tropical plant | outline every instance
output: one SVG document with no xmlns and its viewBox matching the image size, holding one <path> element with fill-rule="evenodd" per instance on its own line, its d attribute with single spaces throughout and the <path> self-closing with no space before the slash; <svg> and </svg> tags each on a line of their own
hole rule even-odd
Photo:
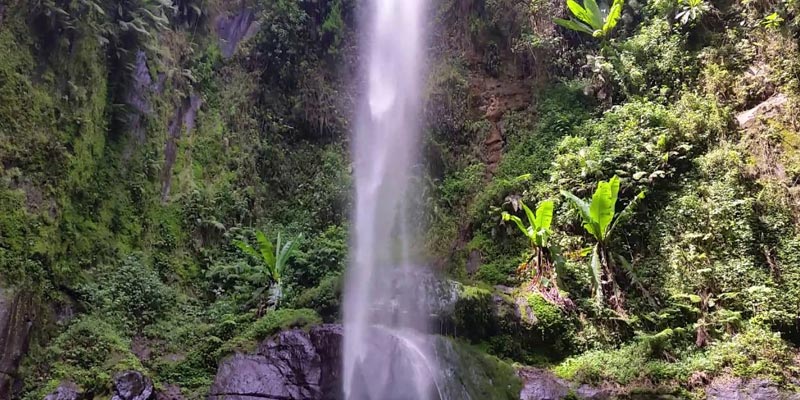
<svg viewBox="0 0 800 400">
<path fill-rule="evenodd" d="M 300 236 L 295 240 L 282 243 L 281 234 L 278 234 L 275 245 L 270 241 L 262 231 L 256 231 L 255 234 L 257 245 L 257 249 L 246 242 L 239 240 L 234 241 L 234 245 L 243 252 L 260 261 L 264 268 L 257 271 L 257 282 L 264 284 L 258 288 L 254 296 L 260 298 L 265 290 L 269 289 L 269 303 L 274 307 L 278 307 L 283 296 L 283 277 L 285 273 L 288 262 L 293 256 L 297 249 L 298 243 Z"/>
<path fill-rule="evenodd" d="M 532 266 L 536 269 L 533 278 L 533 283 L 548 300 L 559 303 L 562 299 L 559 289 L 565 289 L 560 279 L 563 274 L 561 270 L 563 263 L 559 249 L 555 246 L 551 246 L 548 241 L 552 233 L 551 227 L 553 216 L 554 204 L 552 200 L 541 201 L 534 212 L 520 199 L 515 197 L 510 197 L 509 201 L 515 211 L 523 210 L 526 216 L 528 225 L 524 224 L 521 218 L 507 212 L 502 212 L 502 221 L 512 221 L 529 240 L 532 248 L 531 257 L 521 265 L 521 270 L 526 271 Z"/>
<path fill-rule="evenodd" d="M 567 6 L 574 17 L 567 19 L 554 18 L 555 23 L 565 28 L 589 34 L 597 38 L 603 39 L 607 38 L 616 26 L 621 15 L 624 2 L 623 0 L 614 0 L 610 8 L 606 2 L 602 2 L 599 4 L 594 0 L 584 0 L 582 6 L 574 0 L 567 0 Z"/>
<path fill-rule="evenodd" d="M 566 191 L 562 191 L 563 195 L 575 205 L 582 217 L 584 229 L 596 240 L 596 244 L 592 247 L 582 250 L 583 255 L 592 252 L 591 263 L 592 288 L 597 305 L 601 305 L 605 298 L 618 311 L 623 311 L 623 302 L 622 293 L 615 277 L 615 267 L 618 262 L 632 275 L 632 268 L 624 257 L 611 253 L 609 245 L 617 226 L 629 218 L 636 206 L 644 197 L 644 192 L 640 192 L 621 212 L 616 213 L 616 206 L 620 184 L 619 177 L 615 176 L 608 181 L 600 181 L 589 203 Z"/>
<path fill-rule="evenodd" d="M 769 15 L 765 17 L 761 24 L 763 27 L 774 29 L 779 28 L 784 21 L 784 18 L 780 16 L 777 12 L 774 12 Z"/>
<path fill-rule="evenodd" d="M 680 11 L 678 11 L 675 18 L 684 25 L 686 25 L 691 22 L 697 21 L 711 9 L 711 6 L 704 0 L 678 0 L 681 7 Z"/>
</svg>

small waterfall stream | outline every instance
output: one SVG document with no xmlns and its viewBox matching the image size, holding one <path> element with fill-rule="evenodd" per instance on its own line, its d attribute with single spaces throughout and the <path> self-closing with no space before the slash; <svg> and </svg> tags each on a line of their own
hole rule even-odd
<svg viewBox="0 0 800 400">
<path fill-rule="evenodd" d="M 418 306 L 420 293 L 414 280 L 419 279 L 417 268 L 410 260 L 409 249 L 414 243 L 409 230 L 408 200 L 412 191 L 412 166 L 418 161 L 419 143 L 420 96 L 424 47 L 424 32 L 425 0 L 370 0 L 366 14 L 364 52 L 366 80 L 365 96 L 358 114 L 353 147 L 356 191 L 353 234 L 344 302 L 344 365 L 343 388 L 346 400 L 437 400 L 441 398 L 435 385 L 437 369 L 430 341 L 425 333 L 428 327 L 428 313 Z"/>
</svg>

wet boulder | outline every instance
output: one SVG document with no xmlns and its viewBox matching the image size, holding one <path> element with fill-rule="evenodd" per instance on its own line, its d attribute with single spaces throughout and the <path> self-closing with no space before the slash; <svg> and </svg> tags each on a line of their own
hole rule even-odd
<svg viewBox="0 0 800 400">
<path fill-rule="evenodd" d="M 722 378 L 714 380 L 706 389 L 705 392 L 708 400 L 800 400 L 800 394 L 796 393 L 788 393 L 781 390 L 778 385 L 772 382 L 760 379 L 744 380 L 737 378 Z"/>
<path fill-rule="evenodd" d="M 74 382 L 66 381 L 60 384 L 53 392 L 45 396 L 44 400 L 77 400 L 81 398 L 80 390 Z"/>
<path fill-rule="evenodd" d="M 467 399 L 518 400 L 521 383 L 510 365 L 494 357 L 444 337 L 405 330 L 396 330 L 379 326 L 370 327 L 364 339 L 364 358 L 352 368 L 351 394 L 357 398 L 416 400 L 422 391 L 430 392 L 432 400 Z M 276 336 L 261 343 L 255 352 L 249 354 L 237 353 L 221 361 L 209 395 L 209 400 L 338 400 L 343 399 L 342 325 L 327 324 L 314 327 L 308 331 L 297 329 L 281 332 Z"/>
<path fill-rule="evenodd" d="M 298 329 L 283 332 L 261 344 L 254 354 L 236 354 L 221 362 L 209 395 L 210 400 L 269 399 L 294 400 L 337 399 L 341 397 L 337 393 L 340 386 L 340 374 L 342 327 L 338 325 L 322 325 L 313 328 L 308 332 Z"/>
<path fill-rule="evenodd" d="M 137 371 L 127 371 L 116 375 L 114 378 L 114 395 L 111 400 L 148 400 L 152 398 L 154 393 L 154 389 L 152 380 L 141 373 Z"/>
</svg>

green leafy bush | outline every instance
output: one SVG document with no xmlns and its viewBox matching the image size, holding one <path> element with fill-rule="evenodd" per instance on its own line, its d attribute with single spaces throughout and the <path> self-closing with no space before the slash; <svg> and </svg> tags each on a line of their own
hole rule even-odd
<svg viewBox="0 0 800 400">
<path fill-rule="evenodd" d="M 710 141 L 722 134 L 727 127 L 729 115 L 727 111 L 719 107 L 714 100 L 688 94 L 681 97 L 674 107 L 667 107 L 658 103 L 645 100 L 635 100 L 609 110 L 602 118 L 586 123 L 580 131 L 585 132 L 584 136 L 566 138 L 561 141 L 551 171 L 551 180 L 561 187 L 582 188 L 587 180 L 615 174 L 633 181 L 641 189 L 686 169 L 691 158 L 704 150 Z"/>
<path fill-rule="evenodd" d="M 140 255 L 126 257 L 117 267 L 109 267 L 98 275 L 98 279 L 83 286 L 81 290 L 85 297 L 89 307 L 109 320 L 133 330 L 140 331 L 147 325 L 157 321 L 174 305 L 175 297 L 173 290 L 162 282 L 157 274 L 150 267 Z"/>
<path fill-rule="evenodd" d="M 28 361 L 29 374 L 26 374 L 26 388 L 32 389 L 25 398 L 41 398 L 52 390 L 63 380 L 73 381 L 88 394 L 98 396 L 109 393 L 114 373 L 126 370 L 143 370 L 140 362 L 130 351 L 130 342 L 102 318 L 95 316 L 82 316 L 72 322 L 66 330 L 54 339 L 50 345 L 37 357 Z"/>
<path fill-rule="evenodd" d="M 333 322 L 337 320 L 340 312 L 343 287 L 343 276 L 339 274 L 330 274 L 325 277 L 317 286 L 300 292 L 293 301 L 292 306 L 296 308 L 305 308 L 314 310 L 327 322 Z"/>
<path fill-rule="evenodd" d="M 239 335 L 226 343 L 222 353 L 235 350 L 248 350 L 253 348 L 256 343 L 283 330 L 295 328 L 304 328 L 319 324 L 323 321 L 314 310 L 306 309 L 280 309 L 270 311 L 263 317 L 254 322 Z"/>
<path fill-rule="evenodd" d="M 348 245 L 348 234 L 346 226 L 331 225 L 319 234 L 311 236 L 301 242 L 298 253 L 290 262 L 290 267 L 287 272 L 285 278 L 288 287 L 298 290 L 304 288 L 312 288 L 316 286 L 329 275 L 341 273 L 345 268 Z"/>
</svg>

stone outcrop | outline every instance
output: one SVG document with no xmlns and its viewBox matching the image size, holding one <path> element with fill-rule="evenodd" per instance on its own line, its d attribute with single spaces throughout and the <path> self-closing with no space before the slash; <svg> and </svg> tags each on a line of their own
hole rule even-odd
<svg viewBox="0 0 800 400">
<path fill-rule="evenodd" d="M 745 129 L 751 128 L 757 123 L 759 118 L 773 118 L 780 114 L 784 106 L 788 100 L 787 96 L 779 93 L 771 97 L 765 101 L 748 110 L 742 112 L 736 115 L 737 122 L 740 128 Z"/>
<path fill-rule="evenodd" d="M 397 332 L 374 326 L 366 336 L 364 344 L 370 357 L 354 369 L 353 389 L 368 398 L 379 399 L 413 400 L 419 398 L 411 388 L 416 387 L 413 374 L 395 374 L 387 375 L 385 371 L 415 371 L 410 362 L 416 367 L 427 366 L 436 386 L 433 391 L 443 399 L 517 399 L 520 386 L 511 366 L 490 356 L 479 354 L 443 337 L 407 332 Z M 255 352 L 248 354 L 236 353 L 221 362 L 209 395 L 209 400 L 342 400 L 342 329 L 340 325 L 329 324 L 314 327 L 308 331 L 298 329 L 285 331 L 261 343 Z M 440 364 L 427 358 L 420 359 L 419 346 L 427 346 Z"/>
<path fill-rule="evenodd" d="M 127 371 L 116 375 L 114 378 L 114 394 L 111 400 L 150 400 L 154 394 L 154 388 L 152 380 L 138 371 Z"/>
<path fill-rule="evenodd" d="M 583 400 L 609 400 L 615 398 L 615 391 L 610 388 L 599 388 L 588 385 L 578 385 L 559 378 L 546 370 L 534 368 L 525 368 L 518 371 L 518 373 L 523 382 L 523 388 L 520 394 L 520 400 L 559 400 L 569 398 Z"/>
<path fill-rule="evenodd" d="M 11 393 L 16 379 L 16 372 L 20 362 L 27 350 L 31 332 L 35 318 L 32 297 L 26 293 L 0 287 L 0 399 L 7 399 L 11 397 Z"/>
<path fill-rule="evenodd" d="M 80 391 L 78 387 L 74 382 L 67 381 L 61 383 L 53 392 L 45 396 L 44 400 L 76 400 L 80 399 Z"/>
<path fill-rule="evenodd" d="M 800 400 L 800 394 L 784 392 L 774 383 L 760 379 L 744 380 L 737 378 L 723 378 L 712 381 L 705 391 L 707 400 Z"/>
<path fill-rule="evenodd" d="M 223 400 L 267 399 L 276 400 L 310 400 L 339 399 L 342 327 L 338 325 L 323 325 L 314 328 L 307 332 L 300 330 L 293 330 L 282 332 L 277 336 L 262 343 L 254 354 L 236 354 L 223 361 L 220 365 L 209 395 L 209 400 Z"/>
<path fill-rule="evenodd" d="M 237 12 L 231 15 L 222 15 L 218 17 L 215 22 L 216 31 L 219 38 L 222 55 L 226 58 L 232 57 L 241 41 L 248 39 L 257 33 L 259 25 L 256 19 L 256 15 L 254 11 L 245 9 Z"/>
<path fill-rule="evenodd" d="M 168 128 L 168 135 L 164 150 L 165 156 L 165 162 L 162 171 L 162 189 L 161 200 L 167 202 L 170 192 L 173 166 L 177 158 L 178 148 L 178 144 L 184 132 L 188 134 L 194 129 L 196 116 L 202 104 L 202 99 L 197 94 L 192 94 L 182 102 L 181 106 L 177 108 Z"/>
</svg>

